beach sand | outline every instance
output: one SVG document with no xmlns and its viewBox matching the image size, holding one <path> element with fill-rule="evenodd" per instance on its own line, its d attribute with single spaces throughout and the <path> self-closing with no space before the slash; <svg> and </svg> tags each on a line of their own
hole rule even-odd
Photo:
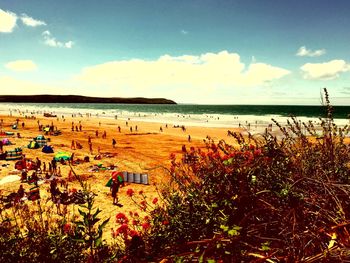
<svg viewBox="0 0 350 263">
<path fill-rule="evenodd" d="M 4 151 L 13 149 L 21 146 L 26 157 L 33 159 L 37 157 L 48 164 L 57 152 L 64 151 L 74 154 L 74 159 L 82 159 L 87 155 L 91 161 L 73 166 L 75 173 L 86 176 L 92 191 L 97 194 L 95 201 L 95 207 L 102 209 L 101 218 L 112 217 L 106 229 L 115 228 L 115 215 L 119 212 L 128 213 L 139 209 L 126 194 L 127 189 L 132 188 L 136 193 L 142 190 L 150 201 L 157 196 L 157 187 L 164 183 L 168 183 L 168 176 L 165 168 L 169 168 L 171 152 L 177 154 L 181 159 L 181 148 L 184 144 L 188 150 L 191 146 L 205 148 L 204 140 L 208 135 L 216 142 L 222 139 L 229 143 L 234 143 L 233 137 L 227 137 L 227 128 L 187 127 L 185 132 L 180 128 L 174 128 L 172 123 L 164 124 L 144 122 L 135 122 L 131 119 L 126 127 L 126 120 L 120 120 L 92 117 L 65 117 L 64 121 L 60 118 L 47 118 L 39 115 L 34 119 L 27 119 L 22 116 L 0 116 L 3 121 L 1 131 L 10 131 L 21 134 L 21 139 L 14 136 L 4 136 L 0 138 L 9 138 L 14 145 L 4 145 Z M 112 172 L 108 170 L 101 170 L 97 172 L 87 172 L 93 164 L 102 164 L 104 168 L 115 164 L 119 171 L 127 171 L 137 173 L 148 173 L 150 185 L 126 183 L 126 187 L 120 188 L 118 195 L 119 201 L 124 207 L 119 207 L 112 204 L 112 199 L 109 187 L 105 186 L 110 177 Z M 32 138 L 41 134 L 50 139 L 49 145 L 53 146 L 55 153 L 45 154 L 40 149 L 28 149 L 27 146 Z M 15 171 L 15 161 L 8 161 L 0 160 L 0 180 Z M 56 136 L 46 135 L 38 129 L 38 121 L 44 126 L 53 124 L 63 134 Z M 19 189 L 20 181 L 0 184 L 0 191 L 4 196 Z M 49 183 L 45 183 L 40 186 L 41 201 L 50 199 Z M 59 165 L 63 179 L 67 178 L 70 169 L 69 165 Z M 71 140 L 79 141 L 84 148 L 78 150 L 71 150 Z M 104 157 L 100 160 L 94 160 L 94 156 L 98 153 L 99 146 L 101 154 L 110 153 L 111 157 Z M 72 122 L 78 127 L 81 121 L 82 131 L 72 131 Z M 93 154 L 89 153 L 88 136 L 92 138 Z M 77 181 L 69 182 L 69 189 L 80 187 Z M 23 182 L 24 189 L 27 191 L 33 186 Z M 18 129 L 13 130 L 12 125 L 16 122 L 19 118 Z M 113 137 L 117 142 L 116 147 L 113 149 L 112 142 Z M 104 131 L 106 131 L 106 139 L 101 138 Z M 97 129 L 99 136 L 95 137 Z M 22 129 L 22 122 L 26 123 Z M 118 126 L 122 128 L 118 133 Z M 232 132 L 238 128 L 231 128 Z M 192 137 L 188 142 L 188 135 Z M 73 210 L 70 204 L 68 209 Z M 161 126 L 163 131 L 159 130 Z"/>
</svg>

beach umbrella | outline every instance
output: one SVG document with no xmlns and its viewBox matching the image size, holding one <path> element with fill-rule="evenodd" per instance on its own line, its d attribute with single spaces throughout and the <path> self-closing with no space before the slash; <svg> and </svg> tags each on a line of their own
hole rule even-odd
<svg viewBox="0 0 350 263">
<path fill-rule="evenodd" d="M 62 159 L 66 161 L 70 159 L 71 158 L 71 154 L 67 152 L 59 152 L 55 155 L 54 159 L 57 161 L 61 160 Z"/>
</svg>

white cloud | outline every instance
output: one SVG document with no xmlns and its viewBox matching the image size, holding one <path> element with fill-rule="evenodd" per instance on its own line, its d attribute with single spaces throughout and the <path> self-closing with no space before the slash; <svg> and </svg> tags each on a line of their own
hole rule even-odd
<svg viewBox="0 0 350 263">
<path fill-rule="evenodd" d="M 0 10 L 0 32 L 5 33 L 11 33 L 14 29 L 16 25 L 17 18 L 16 14 L 13 13 L 9 11 L 5 11 L 1 9 Z"/>
<path fill-rule="evenodd" d="M 47 24 L 43 21 L 34 19 L 34 18 L 27 16 L 29 15 L 23 14 L 22 15 L 20 18 L 24 25 L 25 24 L 27 26 L 35 27 L 45 25 Z"/>
<path fill-rule="evenodd" d="M 324 55 L 326 52 L 326 50 L 324 49 L 314 50 L 308 49 L 304 46 L 303 46 L 299 48 L 296 54 L 296 56 L 301 56 L 301 57 L 305 56 L 310 57 L 316 57 Z"/>
<path fill-rule="evenodd" d="M 168 55 L 161 56 L 159 59 L 151 61 L 137 59 L 109 62 L 85 68 L 81 72 L 77 77 L 78 80 L 86 84 L 100 87 L 103 86 L 120 90 L 126 89 L 138 94 L 136 91 L 142 91 L 149 94 L 152 90 L 176 90 L 180 88 L 199 90 L 209 92 L 220 92 L 221 89 L 229 89 L 243 87 L 261 86 L 273 80 L 281 78 L 290 73 L 288 70 L 263 63 L 251 63 L 248 67 L 240 61 L 240 56 L 235 53 L 230 53 L 226 51 L 216 53 L 208 53 L 197 56 L 189 56 L 187 55 L 175 57 Z"/>
<path fill-rule="evenodd" d="M 7 68 L 13 71 L 33 71 L 37 69 L 37 67 L 35 63 L 33 61 L 29 60 L 17 60 L 15 61 L 9 62 L 4 66 Z"/>
<path fill-rule="evenodd" d="M 73 47 L 74 43 L 73 41 L 62 42 L 55 39 L 57 38 L 53 37 L 50 31 L 47 30 L 43 32 L 42 35 L 44 39 L 44 43 L 49 46 L 52 47 L 69 48 L 69 49 Z"/>
<path fill-rule="evenodd" d="M 180 34 L 187 35 L 189 32 L 183 29 L 180 31 L 182 33 Z"/>
<path fill-rule="evenodd" d="M 321 63 L 309 63 L 305 64 L 300 68 L 303 72 L 303 77 L 306 79 L 325 80 L 329 80 L 333 79 L 338 78 L 341 73 L 348 71 L 350 71 L 350 64 L 346 63 L 346 61 L 342 60 L 332 60 L 332 61 Z"/>
</svg>

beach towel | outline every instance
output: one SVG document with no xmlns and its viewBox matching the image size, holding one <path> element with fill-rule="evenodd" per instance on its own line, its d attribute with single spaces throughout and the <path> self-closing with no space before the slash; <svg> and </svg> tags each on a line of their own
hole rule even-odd
<svg viewBox="0 0 350 263">
<path fill-rule="evenodd" d="M 7 176 L 6 176 L 0 180 L 0 185 L 1 185 L 12 182 L 19 181 L 21 178 L 17 175 L 9 175 Z"/>
<path fill-rule="evenodd" d="M 6 160 L 18 160 L 22 159 L 23 155 L 22 154 L 22 150 L 20 148 L 16 148 L 16 149 L 11 151 L 7 151 Z"/>
</svg>

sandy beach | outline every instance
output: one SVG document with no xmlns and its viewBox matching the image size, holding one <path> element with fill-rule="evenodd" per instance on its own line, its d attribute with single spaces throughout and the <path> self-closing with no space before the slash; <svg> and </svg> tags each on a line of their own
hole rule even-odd
<svg viewBox="0 0 350 263">
<path fill-rule="evenodd" d="M 102 209 L 101 218 L 112 217 L 106 229 L 115 227 L 114 219 L 115 213 L 134 211 L 137 207 L 126 194 L 127 189 L 131 188 L 136 192 L 141 190 L 150 198 L 157 197 L 157 187 L 168 180 L 166 168 L 169 167 L 169 157 L 171 153 L 177 154 L 181 159 L 181 149 L 184 144 L 188 150 L 191 147 L 205 147 L 203 140 L 208 136 L 217 141 L 223 139 L 230 143 L 234 142 L 233 138 L 227 136 L 227 128 L 189 127 L 184 131 L 179 127 L 174 128 L 172 123 L 164 124 L 145 122 L 136 122 L 132 120 L 120 120 L 92 117 L 72 117 L 48 118 L 38 114 L 35 119 L 18 115 L 2 116 L 2 132 L 14 132 L 14 136 L 2 136 L 1 139 L 8 138 L 13 145 L 4 145 L 4 151 L 12 150 L 17 147 L 21 147 L 26 158 L 34 160 L 37 156 L 43 162 L 49 163 L 57 153 L 62 151 L 74 154 L 74 159 L 84 159 L 87 155 L 91 161 L 73 165 L 74 172 L 87 178 L 93 192 L 97 194 L 94 205 Z M 113 205 L 110 189 L 105 186 L 111 175 L 112 171 L 105 168 L 112 165 L 117 166 L 117 171 L 124 171 L 148 174 L 149 185 L 129 183 L 119 190 L 119 201 L 123 208 Z M 47 144 L 53 146 L 54 153 L 47 154 L 42 152 L 41 148 L 35 149 L 28 149 L 29 142 L 38 135 L 43 135 L 50 140 Z M 11 174 L 16 174 L 20 175 L 20 171 L 15 170 L 15 161 L 0 160 L 0 180 Z M 0 184 L 0 191 L 4 196 L 17 190 L 22 182 L 18 181 Z M 44 126 L 53 124 L 62 133 L 57 136 L 45 135 L 45 132 L 39 131 L 38 123 Z M 51 206 L 49 187 L 49 182 L 40 185 L 40 195 L 42 200 Z M 61 171 L 62 179 L 67 180 L 70 169 L 69 165 L 58 164 Z M 71 149 L 72 140 L 81 144 L 84 148 L 75 150 Z M 68 182 L 68 189 L 80 187 L 77 181 Z M 103 168 L 93 172 L 89 171 L 93 165 L 102 165 Z M 82 131 L 72 131 L 72 122 L 74 126 L 82 125 Z M 93 153 L 89 152 L 88 137 L 91 137 Z M 23 182 L 24 189 L 28 191 L 33 186 Z M 98 153 L 99 147 L 102 160 L 93 160 Z M 18 120 L 18 129 L 12 129 L 12 125 Z M 112 139 L 116 140 L 116 145 L 113 149 Z M 72 213 L 73 207 L 68 206 L 68 210 Z M 16 133 L 20 133 L 21 138 L 17 138 Z M 101 137 L 106 131 L 106 138 Z M 98 130 L 98 137 L 95 135 Z"/>
</svg>

